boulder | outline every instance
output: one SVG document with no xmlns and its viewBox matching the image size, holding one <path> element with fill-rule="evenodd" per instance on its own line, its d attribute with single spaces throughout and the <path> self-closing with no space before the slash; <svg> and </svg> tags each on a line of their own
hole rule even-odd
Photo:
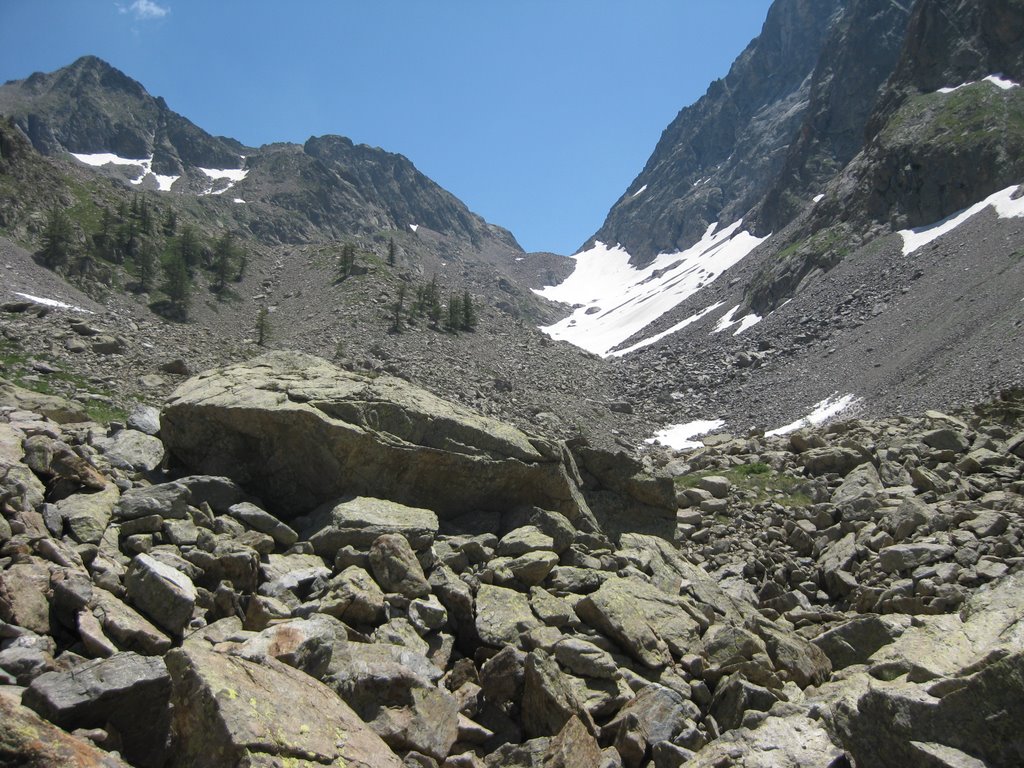
<svg viewBox="0 0 1024 768">
<path fill-rule="evenodd" d="M 817 636 L 812 642 L 828 656 L 835 671 L 852 665 L 866 663 L 870 656 L 882 647 L 894 641 L 906 628 L 909 623 L 889 616 L 866 615 L 856 617 Z"/>
<path fill-rule="evenodd" d="M 424 597 L 430 593 L 430 587 L 427 582 L 422 568 L 406 538 L 397 534 L 384 534 L 377 538 L 370 547 L 369 558 L 374 578 L 385 592 L 397 592 L 409 598 Z"/>
<path fill-rule="evenodd" d="M 259 664 L 242 657 L 214 651 L 201 641 L 170 652 L 166 661 L 173 681 L 174 729 L 177 737 L 174 767 L 215 768 L 222 766 L 290 766 L 309 768 L 319 765 L 343 765 L 349 768 L 401 768 L 403 762 L 336 694 L 313 678 L 270 657 Z"/>
<path fill-rule="evenodd" d="M 678 692 L 657 684 L 650 684 L 641 689 L 633 700 L 626 704 L 602 730 L 602 737 L 615 742 L 627 766 L 639 766 L 654 743 L 673 739 L 683 730 L 689 720 L 700 718 L 700 710 L 694 703 L 683 698 Z"/>
<path fill-rule="evenodd" d="M 197 597 L 196 588 L 188 576 L 172 567 L 156 560 L 148 555 L 140 553 L 133 561 L 125 577 L 128 598 L 138 608 L 172 636 L 181 637 L 192 616 Z"/>
<path fill-rule="evenodd" d="M 800 454 L 799 461 L 811 475 L 838 474 L 844 476 L 854 468 L 864 462 L 865 458 L 860 452 L 851 448 L 836 446 L 813 448 Z"/>
<path fill-rule="evenodd" d="M 543 626 L 533 613 L 527 595 L 504 587 L 482 584 L 476 597 L 476 629 L 481 642 L 496 647 L 501 647 L 505 645 L 522 646 L 521 634 Z"/>
<path fill-rule="evenodd" d="M 114 516 L 117 521 L 126 521 L 157 514 L 164 519 L 183 519 L 187 517 L 190 494 L 188 487 L 180 483 L 172 482 L 128 490 L 122 494 L 115 508 Z"/>
<path fill-rule="evenodd" d="M 851 470 L 833 494 L 831 500 L 833 504 L 844 508 L 844 519 L 860 519 L 874 511 L 879 506 L 878 497 L 884 490 L 883 484 L 875 467 L 870 462 L 866 462 Z"/>
<path fill-rule="evenodd" d="M 134 429 L 122 429 L 110 436 L 96 439 L 93 444 L 113 465 L 127 469 L 148 472 L 160 466 L 164 457 L 164 446 L 158 438 Z"/>
<path fill-rule="evenodd" d="M 33 558 L 25 562 L 19 562 L 0 572 L 0 620 L 19 626 L 41 635 L 51 634 L 50 608 L 47 599 L 51 579 L 49 563 Z"/>
<path fill-rule="evenodd" d="M 381 643 L 367 644 L 350 643 L 337 650 L 332 659 L 325 680 L 337 693 L 388 745 L 397 750 L 414 750 L 440 760 L 445 758 L 458 737 L 459 714 L 457 701 L 452 695 L 434 684 L 442 673 L 421 655 L 402 647 Z"/>
<path fill-rule="evenodd" d="M 70 536 L 79 543 L 98 544 L 111 520 L 114 509 L 120 498 L 120 492 L 116 485 L 110 484 L 103 490 L 93 493 L 82 493 L 74 494 L 57 502 L 56 507 Z"/>
<path fill-rule="evenodd" d="M 379 536 L 386 534 L 399 534 L 405 537 L 414 550 L 421 551 L 429 547 L 438 531 L 438 516 L 432 511 L 375 498 L 356 497 L 323 505 L 306 518 L 302 527 L 303 537 L 309 540 L 317 554 L 332 560 L 337 552 L 344 547 L 351 546 L 361 550 L 367 550 Z"/>
<path fill-rule="evenodd" d="M 320 611 L 354 625 L 374 625 L 384 620 L 386 612 L 384 594 L 368 572 L 356 566 L 350 566 L 328 582 L 327 590 L 321 598 Z"/>
<path fill-rule="evenodd" d="M 0 686 L 0 759 L 4 764 L 21 768 L 52 768 L 57 765 L 66 768 L 129 768 L 128 764 L 115 755 L 98 748 L 86 739 L 69 734 L 43 719 L 32 710 L 20 704 L 17 689 L 6 689 Z"/>
<path fill-rule="evenodd" d="M 510 426 L 444 400 L 399 379 L 386 376 L 371 378 L 344 371 L 318 358 L 300 353 L 282 351 L 202 374 L 187 381 L 174 392 L 161 416 L 161 433 L 165 446 L 179 461 L 199 472 L 228 476 L 259 493 L 266 502 L 288 518 L 299 515 L 346 494 L 380 497 L 454 516 L 475 509 L 503 510 L 521 503 L 561 512 L 578 525 L 595 526 L 580 492 L 574 462 L 564 445 L 529 436 Z"/>
<path fill-rule="evenodd" d="M 605 581 L 597 591 L 578 602 L 575 609 L 579 618 L 615 641 L 631 656 L 648 668 L 661 669 L 671 662 L 670 649 L 679 656 L 691 650 L 700 639 L 701 625 L 693 609 L 684 598 L 675 597 L 648 583 L 635 578 L 614 577 Z"/>
<path fill-rule="evenodd" d="M 0 383 L 0 406 L 8 406 L 18 410 L 30 411 L 38 413 L 59 424 L 75 423 L 88 421 L 89 417 L 82 405 L 59 396 L 38 393 L 4 381 Z"/>
<path fill-rule="evenodd" d="M 298 534 L 291 528 L 277 519 L 272 515 L 249 502 L 242 502 L 231 505 L 227 510 L 227 514 L 246 525 L 252 529 L 271 536 L 277 545 L 286 549 L 298 542 Z"/>
<path fill-rule="evenodd" d="M 110 593 L 103 589 L 95 589 L 90 605 L 93 615 L 97 620 L 105 636 L 109 638 L 121 649 L 135 652 L 146 655 L 162 655 L 172 646 L 171 639 L 144 617 Z"/>
<path fill-rule="evenodd" d="M 528 736 L 551 736 L 559 733 L 573 717 L 579 718 L 589 733 L 596 736 L 596 728 L 592 719 L 559 669 L 557 663 L 542 650 L 535 650 L 527 655 L 525 666 L 522 706 L 523 727 Z"/>
<path fill-rule="evenodd" d="M 919 566 L 944 560 L 952 557 L 955 552 L 955 548 L 946 544 L 923 542 L 897 544 L 882 548 L 879 552 L 879 565 L 883 571 L 889 573 L 899 571 L 909 571 Z"/>
<path fill-rule="evenodd" d="M 48 672 L 35 679 L 23 695 L 23 703 L 51 722 L 70 731 L 79 728 L 115 728 L 120 737 L 124 756 L 133 764 L 146 768 L 163 766 L 167 760 L 170 734 L 170 679 L 163 659 L 131 653 L 118 653 L 109 658 L 86 662 L 68 671 Z"/>
<path fill-rule="evenodd" d="M 859 764 L 883 768 L 913 768 L 944 765 L 1018 766 L 1024 764 L 1024 742 L 1020 737 L 1019 725 L 1024 715 L 1024 654 L 1019 649 L 1009 655 L 982 666 L 980 670 L 961 678 L 936 695 L 930 694 L 919 686 L 903 682 L 874 684 L 854 702 L 842 701 L 835 708 L 834 725 L 846 748 Z M 940 762 L 935 759 L 943 754 L 956 758 L 958 762 Z M 934 747 L 921 749 L 921 743 Z"/>
<path fill-rule="evenodd" d="M 744 713 L 750 710 L 766 712 L 780 699 L 778 694 L 766 688 L 754 684 L 744 679 L 737 673 L 719 682 L 716 687 L 709 711 L 722 731 L 727 731 L 738 727 L 742 724 Z"/>
<path fill-rule="evenodd" d="M 321 614 L 315 614 L 308 619 L 294 619 L 268 627 L 255 636 L 240 644 L 236 652 L 254 661 L 261 662 L 267 658 L 274 658 L 315 678 L 321 679 L 326 673 L 335 648 L 347 642 L 347 633 L 344 625 L 332 617 Z"/>
<path fill-rule="evenodd" d="M 744 727 L 732 730 L 699 751 L 695 757 L 685 764 L 686 768 L 717 768 L 740 765 L 749 768 L 837 768 L 847 764 L 843 750 L 832 742 L 826 730 L 817 722 L 798 713 L 783 717 L 768 717 L 753 728 Z M 863 765 L 881 765 L 868 762 Z"/>
</svg>

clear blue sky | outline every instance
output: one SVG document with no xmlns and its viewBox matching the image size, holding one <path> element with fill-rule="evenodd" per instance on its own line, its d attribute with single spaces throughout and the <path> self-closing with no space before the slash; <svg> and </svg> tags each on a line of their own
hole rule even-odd
<svg viewBox="0 0 1024 768">
<path fill-rule="evenodd" d="M 571 253 L 600 226 L 607 211 L 644 166 L 662 131 L 681 108 L 695 101 L 759 32 L 771 0 L 313 0 L 290 2 L 251 0 L 0 0 L 0 80 L 21 79 L 36 71 L 52 71 L 87 53 L 99 56 L 128 74 L 205 130 L 255 145 L 276 141 L 304 142 L 309 136 L 333 133 L 406 155 L 424 172 L 490 221 L 511 229 L 525 249 Z"/>
</svg>

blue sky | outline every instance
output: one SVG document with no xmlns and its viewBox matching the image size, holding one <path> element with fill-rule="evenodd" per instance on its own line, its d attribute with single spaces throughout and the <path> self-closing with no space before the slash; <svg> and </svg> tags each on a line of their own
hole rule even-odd
<svg viewBox="0 0 1024 768">
<path fill-rule="evenodd" d="M 572 253 L 601 225 L 607 211 L 644 166 L 662 131 L 681 108 L 695 101 L 759 32 L 771 0 L 312 0 L 288 3 L 239 0 L 0 0 L 0 80 L 21 79 L 36 71 L 52 71 L 85 54 L 96 54 L 128 74 L 205 130 L 253 145 L 334 133 L 408 156 L 420 169 L 490 221 L 511 229 L 525 249 Z"/>
</svg>

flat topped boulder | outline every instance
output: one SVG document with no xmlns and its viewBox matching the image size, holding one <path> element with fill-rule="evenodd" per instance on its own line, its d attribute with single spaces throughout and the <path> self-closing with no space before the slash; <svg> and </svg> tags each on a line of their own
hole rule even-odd
<svg viewBox="0 0 1024 768">
<path fill-rule="evenodd" d="M 185 382 L 174 392 L 161 415 L 161 436 L 169 452 L 193 471 L 229 477 L 259 494 L 275 513 L 292 518 L 345 494 L 378 497 L 448 515 L 527 504 L 561 512 L 578 524 L 593 520 L 578 489 L 578 474 L 567 449 L 560 443 L 532 437 L 511 426 L 442 399 L 395 377 L 369 377 L 344 371 L 319 358 L 301 353 L 279 351 L 245 362 L 205 372 Z"/>
</svg>

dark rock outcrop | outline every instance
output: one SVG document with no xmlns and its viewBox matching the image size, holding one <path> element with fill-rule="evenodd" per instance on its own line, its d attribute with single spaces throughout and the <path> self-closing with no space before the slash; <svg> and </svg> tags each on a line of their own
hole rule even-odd
<svg viewBox="0 0 1024 768">
<path fill-rule="evenodd" d="M 812 75 L 836 12 L 842 8 L 840 0 L 780 0 L 772 5 L 761 33 L 738 58 L 725 78 L 713 83 L 700 101 L 682 110 L 665 131 L 645 167 L 610 212 L 602 228 L 589 240 L 623 245 L 637 263 L 647 263 L 658 253 L 680 250 L 696 242 L 713 222 L 729 223 L 744 216 L 769 188 L 786 160 L 786 151 L 807 113 Z"/>
</svg>

